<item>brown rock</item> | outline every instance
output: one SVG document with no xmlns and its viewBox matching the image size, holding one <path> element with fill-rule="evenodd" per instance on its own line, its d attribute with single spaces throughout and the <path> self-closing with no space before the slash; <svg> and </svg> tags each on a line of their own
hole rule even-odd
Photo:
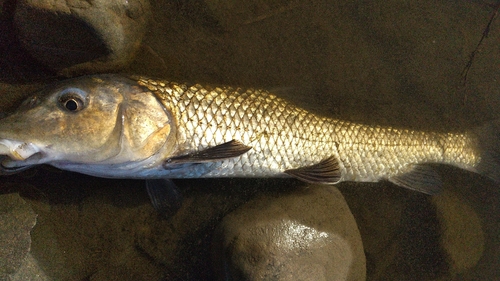
<svg viewBox="0 0 500 281">
<path fill-rule="evenodd" d="M 442 194 L 437 195 L 432 198 L 437 210 L 437 214 L 440 221 L 442 234 L 441 239 L 442 246 L 448 255 L 450 267 L 450 273 L 454 275 L 462 273 L 476 266 L 483 254 L 485 245 L 485 235 L 482 229 L 482 225 L 481 220 L 471 205 L 457 194 L 446 189 Z"/>
<path fill-rule="evenodd" d="M 365 280 L 365 258 L 361 238 L 355 221 L 341 193 L 335 187 L 311 186 L 309 188 L 279 197 L 263 196 L 252 201 L 226 216 L 218 229 L 214 242 L 214 259 L 219 278 L 226 280 L 293 280 Z"/>
<path fill-rule="evenodd" d="M 149 1 L 145 0 L 115 1 L 101 0 L 92 1 L 70 0 L 50 0 L 46 1 L 36 0 L 21 0 L 17 5 L 15 13 L 15 22 L 21 44 L 35 58 L 46 65 L 60 71 L 65 75 L 114 71 L 127 65 L 133 57 L 139 48 L 146 29 L 147 22 L 150 17 Z"/>
<path fill-rule="evenodd" d="M 7 275 L 13 274 L 20 268 L 31 248 L 31 237 L 30 233 L 36 222 L 36 215 L 28 204 L 17 194 L 13 193 L 11 194 L 5 194 L 0 196 L 0 279 L 7 278 Z"/>
<path fill-rule="evenodd" d="M 40 265 L 39 266 L 39 261 L 34 258 L 31 253 L 28 253 L 23 263 L 16 273 L 10 276 L 10 281 L 20 281 L 31 280 L 44 281 L 48 281 L 53 280 L 44 273 Z"/>
</svg>

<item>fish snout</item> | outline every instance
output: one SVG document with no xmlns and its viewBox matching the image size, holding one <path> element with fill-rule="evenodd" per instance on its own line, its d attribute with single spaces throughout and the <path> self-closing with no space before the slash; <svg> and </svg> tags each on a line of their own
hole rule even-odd
<svg viewBox="0 0 500 281">
<path fill-rule="evenodd" d="M 36 145 L 31 143 L 21 142 L 4 139 L 0 141 L 0 155 L 5 155 L 9 156 L 13 160 L 25 160 L 35 154 L 41 151 Z"/>
<path fill-rule="evenodd" d="M 35 145 L 31 143 L 22 142 L 9 140 L 5 139 L 0 139 L 0 175 L 8 175 L 17 173 L 25 170 L 29 168 L 33 165 L 38 163 L 42 157 L 40 149 Z"/>
<path fill-rule="evenodd" d="M 13 160 L 9 157 L 5 155 L 0 155 L 0 176 L 6 175 L 10 175 L 18 173 L 28 169 L 32 167 L 34 165 L 27 164 L 23 161 L 19 161 Z"/>
</svg>

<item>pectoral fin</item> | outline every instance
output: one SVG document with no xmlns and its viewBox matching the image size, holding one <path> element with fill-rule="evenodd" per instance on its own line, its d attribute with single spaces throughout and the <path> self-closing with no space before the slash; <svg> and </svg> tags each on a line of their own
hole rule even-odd
<svg viewBox="0 0 500 281">
<path fill-rule="evenodd" d="M 316 164 L 309 166 L 299 168 L 295 169 L 291 169 L 284 171 L 287 174 L 294 177 L 306 182 L 310 183 L 331 184 L 335 184 L 339 182 L 341 178 L 341 172 L 339 168 L 338 160 L 334 157 L 329 157 Z"/>
<path fill-rule="evenodd" d="M 152 204 L 156 211 L 161 215 L 167 218 L 173 216 L 182 205 L 182 197 L 175 184 L 169 179 L 150 179 L 146 181 L 146 188 Z"/>
<path fill-rule="evenodd" d="M 409 169 L 409 171 L 400 175 L 395 176 L 388 179 L 391 182 L 397 185 L 413 190 L 431 195 L 440 192 L 442 185 L 441 179 L 439 175 L 432 167 L 423 165 L 412 165 Z"/>
<path fill-rule="evenodd" d="M 173 157 L 168 159 L 164 162 L 164 166 L 168 166 L 173 165 L 189 163 L 200 163 L 220 161 L 240 156 L 250 150 L 252 147 L 245 145 L 239 141 L 235 140 L 231 140 L 231 141 L 212 147 L 194 153 Z"/>
</svg>

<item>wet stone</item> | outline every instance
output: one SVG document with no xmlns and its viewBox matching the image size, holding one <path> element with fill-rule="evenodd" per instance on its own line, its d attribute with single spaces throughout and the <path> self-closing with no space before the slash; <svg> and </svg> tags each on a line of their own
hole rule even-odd
<svg viewBox="0 0 500 281">
<path fill-rule="evenodd" d="M 0 195 L 0 280 L 9 280 L 11 274 L 15 274 L 25 261 L 26 257 L 30 250 L 31 246 L 31 238 L 30 233 L 36 222 L 36 215 L 28 204 L 16 193 Z"/>
<path fill-rule="evenodd" d="M 217 231 L 214 240 L 214 256 L 215 270 L 220 280 L 366 280 L 366 263 L 361 238 L 354 218 L 341 193 L 335 187 L 311 186 L 307 189 L 278 197 L 263 196 L 253 200 L 226 216 Z"/>
<path fill-rule="evenodd" d="M 463 198 L 459 194 L 452 191 L 446 190 L 443 193 L 433 197 L 431 201 L 435 204 L 437 211 L 437 215 L 440 222 L 441 232 L 441 244 L 447 255 L 450 274 L 454 275 L 461 274 L 476 266 L 483 254 L 485 249 L 485 235 L 482 229 L 481 219 L 472 206 Z"/>
<path fill-rule="evenodd" d="M 19 269 L 16 273 L 10 276 L 10 280 L 13 281 L 38 280 L 36 281 L 48 281 L 52 279 L 44 273 L 40 265 L 39 266 L 39 261 L 35 259 L 31 253 L 28 253 L 23 263 Z"/>
<path fill-rule="evenodd" d="M 87 1 L 73 0 L 69 1 L 53 0 L 44 1 L 40 0 L 22 0 L 17 3 L 14 19 L 20 43 L 32 56 L 45 65 L 58 71 L 63 75 L 70 76 L 81 74 L 115 71 L 128 65 L 139 48 L 145 33 L 148 20 L 151 16 L 149 2 L 145 0 L 132 0 L 128 1 L 106 0 Z"/>
</svg>

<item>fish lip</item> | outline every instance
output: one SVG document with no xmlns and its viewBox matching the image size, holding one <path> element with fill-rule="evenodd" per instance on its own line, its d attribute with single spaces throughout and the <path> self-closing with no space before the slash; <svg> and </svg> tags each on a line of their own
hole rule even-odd
<svg viewBox="0 0 500 281">
<path fill-rule="evenodd" d="M 9 167 L 4 164 L 15 160 L 10 159 L 9 157 L 5 155 L 1 155 L 0 158 L 0 175 L 10 175 L 18 173 L 28 169 L 32 167 L 34 165 L 20 165 L 12 167 Z M 15 161 L 17 162 L 21 162 L 22 161 Z"/>
<path fill-rule="evenodd" d="M 27 160 L 27 159 L 36 154 L 41 152 L 40 147 L 32 143 L 28 142 L 24 142 L 15 140 L 5 139 L 0 139 L 0 155 L 5 155 L 9 156 L 12 160 L 23 161 Z"/>
<path fill-rule="evenodd" d="M 35 165 L 43 163 L 45 157 L 43 152 L 40 147 L 32 143 L 25 142 L 8 139 L 0 139 L 0 175 L 8 175 L 17 173 L 25 170 Z"/>
</svg>

